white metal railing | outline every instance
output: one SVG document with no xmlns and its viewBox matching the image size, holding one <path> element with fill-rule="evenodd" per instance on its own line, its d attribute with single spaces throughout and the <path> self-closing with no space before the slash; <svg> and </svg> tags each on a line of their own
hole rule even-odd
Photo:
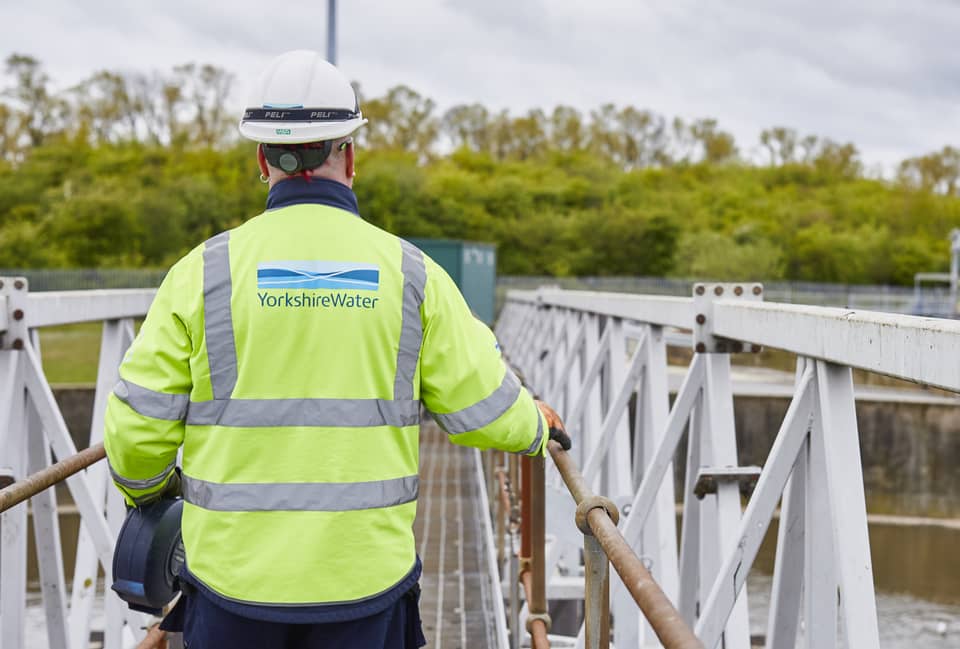
<svg viewBox="0 0 960 649">
<path fill-rule="evenodd" d="M 134 319 L 145 315 L 156 290 L 105 290 L 38 293 L 30 294 L 25 278 L 0 278 L 0 464 L 6 476 L 18 480 L 52 465 L 51 451 L 60 461 L 78 452 L 41 366 L 40 327 L 103 320 L 103 326 L 90 442 L 91 446 L 102 441 L 106 397 L 118 379 L 118 367 L 134 336 Z M 116 489 L 108 489 L 107 468 L 102 461 L 65 480 L 81 520 L 72 585 L 68 590 L 64 569 L 55 489 L 44 490 L 30 499 L 48 645 L 52 649 L 85 649 L 89 644 L 91 615 L 97 591 L 105 592 L 104 649 L 120 649 L 142 639 L 147 617 L 129 610 L 110 589 L 113 547 L 126 510 Z M 27 504 L 22 502 L 0 515 L 0 649 L 20 649 L 26 645 L 25 635 L 27 572 Z M 98 567 L 102 569 L 107 578 L 98 584 Z"/>
<path fill-rule="evenodd" d="M 497 335 L 511 363 L 525 375 L 526 382 L 561 412 L 575 441 L 573 451 L 589 484 L 612 498 L 625 514 L 619 524 L 624 535 L 707 648 L 750 649 L 745 581 L 779 502 L 780 523 L 765 646 L 772 649 L 793 648 L 800 633 L 809 647 L 835 647 L 878 648 L 879 640 L 851 367 L 960 392 L 960 365 L 951 353 L 960 347 L 960 321 L 764 302 L 759 284 L 696 284 L 691 298 L 551 290 L 511 291 L 497 325 Z M 729 353 L 759 349 L 762 344 L 799 355 L 793 398 L 763 468 L 738 467 Z M 582 574 L 579 533 L 570 521 L 571 499 L 558 488 L 548 488 L 548 597 L 563 598 L 572 591 L 569 575 Z M 614 644 L 619 647 L 656 646 L 657 640 L 621 584 L 613 585 Z M 668 393 L 666 347 L 678 341 L 677 329 L 688 330 L 687 342 L 696 352 L 671 408 Z M 673 462 L 685 462 L 680 541 L 677 545 Z M 757 484 L 744 510 L 741 505 L 741 483 Z M 687 457 L 675 457 L 682 437 L 687 436 Z"/>
<path fill-rule="evenodd" d="M 784 281 L 764 283 L 764 297 L 768 301 L 918 315 L 933 315 L 941 317 L 958 317 L 956 296 L 951 292 L 950 273 L 926 273 L 916 276 L 924 281 L 916 283 L 914 287 L 886 285 L 869 285 Z M 569 290 L 596 291 L 650 295 L 688 296 L 695 281 L 686 279 L 645 277 L 557 277 L 535 276 L 501 276 L 497 280 L 498 293 L 510 290 L 531 290 L 548 285 Z"/>
</svg>

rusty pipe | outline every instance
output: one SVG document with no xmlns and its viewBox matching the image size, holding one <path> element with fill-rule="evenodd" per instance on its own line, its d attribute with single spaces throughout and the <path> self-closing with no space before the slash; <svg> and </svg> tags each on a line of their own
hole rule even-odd
<svg viewBox="0 0 960 649">
<path fill-rule="evenodd" d="M 520 520 L 520 510 L 518 505 L 517 488 L 520 483 L 520 466 L 519 457 L 514 454 L 510 454 L 508 458 L 508 471 L 511 501 L 510 520 L 513 525 L 518 525 Z"/>
<path fill-rule="evenodd" d="M 521 573 L 521 580 L 524 590 L 524 594 L 528 604 L 528 610 L 530 614 L 527 621 L 527 628 L 531 637 L 531 647 L 534 649 L 550 649 L 550 644 L 548 636 L 549 629 L 545 617 L 534 611 L 532 603 L 535 597 L 534 578 L 532 571 L 526 570 Z"/>
<path fill-rule="evenodd" d="M 505 472 L 502 469 L 497 472 L 499 487 L 499 493 L 498 495 L 502 511 L 509 513 L 511 509 L 511 502 L 509 482 Z"/>
<path fill-rule="evenodd" d="M 5 511 L 23 502 L 56 484 L 83 470 L 106 457 L 105 450 L 103 444 L 99 443 L 62 460 L 0 490 L 0 512 Z"/>
<path fill-rule="evenodd" d="M 530 533 L 532 549 L 530 565 L 533 581 L 532 596 L 530 600 L 530 612 L 541 614 L 547 614 L 545 550 L 546 535 L 545 506 L 545 457 L 529 458 L 528 466 L 531 477 L 530 499 L 531 503 L 530 510 L 531 514 Z"/>
<path fill-rule="evenodd" d="M 527 456 L 521 457 L 521 485 L 520 502 L 521 508 L 520 521 L 521 542 L 520 555 L 522 559 L 529 559 L 531 556 L 532 540 L 531 535 L 532 498 L 531 489 L 531 458 Z"/>
<path fill-rule="evenodd" d="M 590 489 L 571 456 L 561 447 L 559 443 L 553 440 L 549 440 L 547 448 L 554 462 L 558 469 L 563 480 L 574 499 L 577 505 L 592 494 Z"/>
<path fill-rule="evenodd" d="M 683 619 L 621 534 L 615 522 L 600 504 L 601 499 L 593 495 L 572 459 L 557 442 L 551 440 L 548 444 L 548 449 L 564 481 L 578 505 L 589 498 L 599 504 L 585 513 L 585 523 L 594 536 L 661 642 L 668 649 L 703 649 L 703 645 Z"/>
<path fill-rule="evenodd" d="M 542 646 L 536 644 L 538 635 L 542 632 L 542 641 L 546 641 L 550 626 L 546 593 L 545 554 L 545 458 L 524 456 L 522 460 L 522 538 L 521 555 L 524 559 L 521 564 L 520 578 L 523 584 L 528 605 L 529 614 L 527 627 L 534 647 Z"/>
</svg>

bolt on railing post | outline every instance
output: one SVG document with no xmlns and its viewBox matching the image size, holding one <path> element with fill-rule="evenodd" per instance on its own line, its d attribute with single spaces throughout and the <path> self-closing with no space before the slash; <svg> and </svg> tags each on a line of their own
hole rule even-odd
<svg viewBox="0 0 960 649">
<path fill-rule="evenodd" d="M 601 545 L 592 534 L 584 534 L 584 572 L 585 579 L 584 602 L 584 619 L 585 649 L 607 649 L 610 639 L 609 618 L 609 562 Z"/>
</svg>

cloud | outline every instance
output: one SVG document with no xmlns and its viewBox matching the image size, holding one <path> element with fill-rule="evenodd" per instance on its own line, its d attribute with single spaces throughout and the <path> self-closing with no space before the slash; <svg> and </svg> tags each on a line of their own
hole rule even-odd
<svg viewBox="0 0 960 649">
<path fill-rule="evenodd" d="M 603 103 L 629 104 L 688 119 L 710 115 L 735 134 L 742 149 L 750 150 L 762 129 L 777 124 L 859 145 L 867 161 L 888 164 L 960 140 L 960 60 L 955 51 L 956 34 L 960 32 L 960 3 L 949 0 L 897 3 L 862 0 L 802 2 L 670 0 L 484 0 L 406 0 L 402 3 L 371 0 L 339 2 L 339 64 L 372 97 L 401 82 L 436 100 L 442 109 L 458 103 L 476 102 L 517 113 L 566 103 L 587 112 Z M 277 52 L 297 48 L 326 49 L 326 2 L 266 4 L 249 0 L 193 2 L 135 3 L 112 0 L 49 0 L 45 3 L 0 3 L 0 23 L 15 26 L 5 32 L 3 54 L 22 51 L 39 57 L 62 86 L 72 84 L 98 69 L 167 70 L 184 61 L 208 62 L 231 70 L 238 79 L 234 102 L 241 104 L 245 82 Z"/>
</svg>

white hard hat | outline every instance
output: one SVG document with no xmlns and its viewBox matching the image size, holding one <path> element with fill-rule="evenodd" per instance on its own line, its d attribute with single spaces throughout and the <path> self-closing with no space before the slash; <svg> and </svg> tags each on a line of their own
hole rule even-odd
<svg viewBox="0 0 960 649">
<path fill-rule="evenodd" d="M 354 89 L 344 75 L 317 52 L 306 50 L 296 50 L 282 54 L 271 63 L 257 81 L 239 125 L 239 131 L 244 137 L 262 143 L 293 144 L 331 140 L 347 136 L 367 122 L 362 116 Z"/>
</svg>

